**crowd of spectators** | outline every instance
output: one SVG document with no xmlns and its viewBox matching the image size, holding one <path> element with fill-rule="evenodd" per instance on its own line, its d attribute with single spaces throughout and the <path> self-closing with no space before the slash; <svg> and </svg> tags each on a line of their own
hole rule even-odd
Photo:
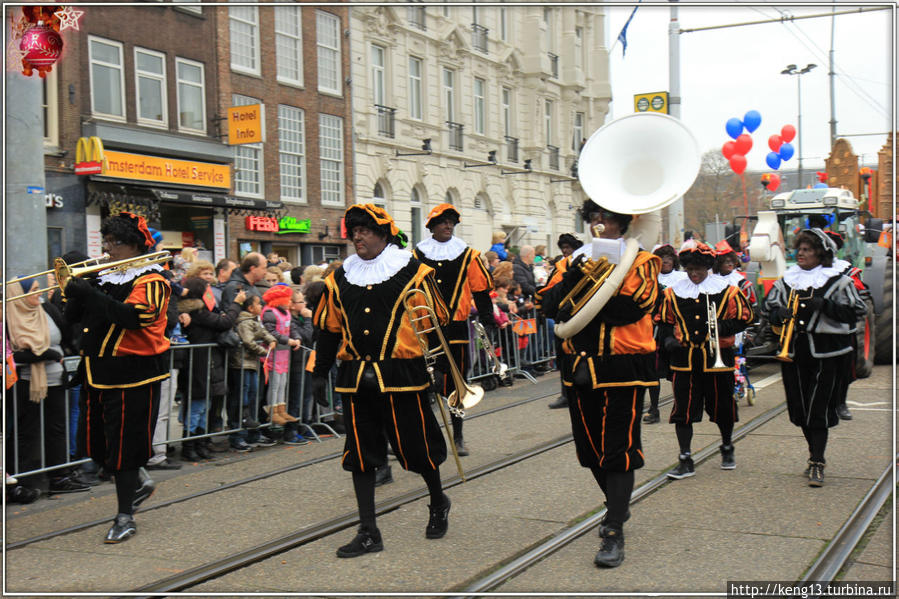
<svg viewBox="0 0 899 599">
<path fill-rule="evenodd" d="M 310 355 L 318 335 L 311 318 L 324 288 L 324 278 L 342 262 L 295 267 L 275 254 L 248 253 L 238 262 L 226 258 L 214 264 L 200 258 L 195 248 L 185 248 L 166 265 L 165 275 L 172 287 L 166 333 L 172 341 L 170 377 L 163 385 L 149 469 L 178 469 L 181 463 L 215 459 L 215 453 L 230 451 L 245 452 L 279 443 L 302 445 L 317 437 L 313 425 L 323 422 L 338 433 L 343 432 L 339 393 L 326 408 L 315 403 L 309 382 Z M 78 324 L 63 321 L 61 294 L 50 292 L 7 304 L 6 323 L 7 372 L 19 379 L 6 395 L 7 437 L 6 489 L 9 502 L 31 503 L 44 491 L 50 494 L 86 491 L 106 477 L 94 464 L 83 464 L 80 469 L 52 467 L 81 460 L 83 456 L 76 442 L 80 403 L 77 387 L 65 389 L 72 373 L 65 370 L 63 356 L 78 356 Z M 545 256 L 545 246 L 508 248 L 504 234 L 494 235 L 495 245 L 484 255 L 494 279 L 494 315 L 499 329 L 506 329 L 516 319 L 537 318 L 532 297 L 546 280 L 555 260 Z M 47 284 L 36 279 L 7 285 L 8 298 Z M 515 335 L 499 333 L 500 354 L 512 354 Z M 526 369 L 536 376 L 548 369 L 545 364 Z M 40 473 L 14 479 L 8 473 L 36 471 Z M 66 255 L 68 262 L 86 258 L 74 252 Z M 181 462 L 174 456 L 179 442 Z"/>
</svg>

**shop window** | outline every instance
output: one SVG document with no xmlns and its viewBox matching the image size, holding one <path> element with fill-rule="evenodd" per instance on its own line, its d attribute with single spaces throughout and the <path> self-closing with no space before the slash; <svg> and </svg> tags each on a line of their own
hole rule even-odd
<svg viewBox="0 0 899 599">
<path fill-rule="evenodd" d="M 277 80 L 280 82 L 299 86 L 303 86 L 303 65 L 301 11 L 300 7 L 276 6 L 275 12 Z"/>
<path fill-rule="evenodd" d="M 177 100 L 179 120 L 179 130 L 201 133 L 206 133 L 205 98 L 205 73 L 204 64 L 182 58 L 176 58 L 177 86 Z"/>
<path fill-rule="evenodd" d="M 137 91 L 137 119 L 140 124 L 163 126 L 167 125 L 167 106 L 165 54 L 141 48 L 135 48 L 135 83 Z"/>
<path fill-rule="evenodd" d="M 89 36 L 90 83 L 91 89 L 91 111 L 93 115 L 125 121 L 124 73 L 123 62 L 123 47 L 121 43 L 92 36 Z"/>
<path fill-rule="evenodd" d="M 340 259 L 340 249 L 338 246 L 320 245 L 315 245 L 310 247 L 311 251 L 312 264 L 320 264 L 324 262 L 329 262 Z"/>
<path fill-rule="evenodd" d="M 318 91 L 341 95 L 342 83 L 340 74 L 341 62 L 341 50 L 340 19 L 334 15 L 321 11 L 317 11 L 317 21 L 316 26 L 318 65 Z"/>
<path fill-rule="evenodd" d="M 259 37 L 258 6 L 231 6 L 229 10 L 230 30 L 230 57 L 232 70 L 254 75 L 260 75 L 260 46 Z"/>
</svg>

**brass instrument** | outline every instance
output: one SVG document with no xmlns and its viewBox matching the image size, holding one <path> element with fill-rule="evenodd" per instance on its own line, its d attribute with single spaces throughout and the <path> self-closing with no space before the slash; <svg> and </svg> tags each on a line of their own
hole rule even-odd
<svg viewBox="0 0 899 599">
<path fill-rule="evenodd" d="M 487 333 L 486 329 L 482 323 L 478 321 L 474 321 L 474 329 L 476 334 L 484 349 L 490 357 L 493 363 L 492 372 L 501 379 L 505 378 L 508 366 L 500 361 L 496 354 L 495 348 Z"/>
<path fill-rule="evenodd" d="M 432 383 L 437 384 L 434 374 L 436 361 L 441 354 L 446 357 L 455 388 L 446 401 L 451 413 L 464 418 L 464 409 L 471 408 L 481 401 L 485 392 L 481 386 L 467 384 L 453 359 L 447 342 L 440 327 L 433 305 L 425 292 L 417 288 L 411 288 L 403 297 L 403 306 L 422 351 L 428 373 Z M 445 428 L 461 479 L 466 481 L 452 433 L 450 421 L 442 398 L 437 398 Z M 426 335 L 432 331 L 436 333 L 440 346 L 431 348 Z M 419 294 L 423 296 L 424 304 L 412 304 L 412 300 Z"/>
<path fill-rule="evenodd" d="M 717 306 L 715 301 L 710 302 L 708 294 L 705 294 L 707 311 L 707 319 L 709 330 L 709 337 L 710 349 L 714 354 L 715 360 L 712 368 L 726 368 L 726 364 L 723 361 L 721 351 L 717 319 Z"/>
<path fill-rule="evenodd" d="M 792 344 L 799 303 L 799 293 L 792 289 L 788 297 L 787 307 L 791 314 L 788 321 L 784 323 L 781 329 L 779 339 L 780 350 L 775 357 L 778 361 L 789 362 L 793 361 L 790 355 L 790 348 Z"/>
<path fill-rule="evenodd" d="M 589 301 L 611 274 L 615 267 L 606 257 L 602 257 L 597 260 L 587 259 L 574 266 L 582 271 L 583 276 L 567 295 L 559 303 L 560 310 L 570 304 L 570 316 L 577 314 Z"/>
<path fill-rule="evenodd" d="M 16 296 L 7 298 L 11 301 L 46 292 L 58 288 L 64 296 L 65 286 L 72 277 L 81 277 L 92 274 L 110 272 L 123 272 L 129 269 L 142 267 L 147 265 L 166 262 L 172 258 L 168 251 L 160 251 L 111 262 L 103 262 L 103 260 L 108 259 L 108 255 L 71 264 L 66 264 L 64 260 L 58 257 L 54 261 L 54 269 L 41 272 L 7 281 L 7 285 L 24 280 L 53 273 L 58 284 L 49 287 L 32 291 Z M 92 262 L 96 264 L 87 265 Z"/>
</svg>

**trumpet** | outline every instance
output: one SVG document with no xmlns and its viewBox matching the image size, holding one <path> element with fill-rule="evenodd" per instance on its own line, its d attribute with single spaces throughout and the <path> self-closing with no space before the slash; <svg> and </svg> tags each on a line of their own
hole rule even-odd
<svg viewBox="0 0 899 599">
<path fill-rule="evenodd" d="M 714 353 L 715 360 L 712 368 L 726 368 L 726 364 L 723 361 L 721 351 L 720 343 L 717 320 L 717 306 L 715 301 L 709 302 L 709 297 L 706 293 L 707 321 L 708 321 L 710 350 Z"/>
<path fill-rule="evenodd" d="M 487 333 L 485 328 L 482 323 L 478 321 L 474 321 L 474 329 L 476 334 L 484 349 L 490 357 L 493 363 L 492 372 L 501 379 L 505 377 L 508 367 L 507 365 L 501 362 L 496 354 L 495 348 Z"/>
<path fill-rule="evenodd" d="M 29 279 L 53 273 L 58 284 L 8 298 L 8 301 L 18 300 L 29 296 L 44 293 L 57 288 L 64 296 L 64 290 L 69 280 L 73 277 L 81 277 L 92 274 L 104 272 L 122 272 L 132 268 L 137 268 L 153 264 L 166 262 L 172 258 L 168 251 L 160 251 L 111 262 L 104 262 L 110 257 L 105 254 L 99 258 L 89 259 L 78 263 L 68 264 L 60 257 L 54 259 L 54 269 L 41 272 L 7 281 L 7 285 Z"/>
<path fill-rule="evenodd" d="M 790 347 L 792 343 L 799 304 L 799 293 L 792 289 L 788 297 L 787 307 L 791 314 L 787 322 L 785 322 L 781 328 L 779 339 L 780 350 L 775 357 L 778 361 L 789 362 L 793 361 L 790 355 Z"/>
</svg>

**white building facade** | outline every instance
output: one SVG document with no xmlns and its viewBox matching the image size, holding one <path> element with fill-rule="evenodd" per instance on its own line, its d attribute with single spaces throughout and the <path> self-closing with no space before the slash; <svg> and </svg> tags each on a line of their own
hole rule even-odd
<svg viewBox="0 0 899 599">
<path fill-rule="evenodd" d="M 456 234 L 478 250 L 489 249 L 492 232 L 501 230 L 512 236 L 512 245 L 547 245 L 549 254 L 558 253 L 555 243 L 561 233 L 583 231 L 576 211 L 585 197 L 573 174 L 581 142 L 605 122 L 611 98 L 603 11 L 599 6 L 471 6 L 399 4 L 393 6 L 351 7 L 350 34 L 356 202 L 371 202 L 384 206 L 414 243 L 429 235 L 423 223 L 431 207 L 451 201 L 463 214 Z"/>
</svg>

